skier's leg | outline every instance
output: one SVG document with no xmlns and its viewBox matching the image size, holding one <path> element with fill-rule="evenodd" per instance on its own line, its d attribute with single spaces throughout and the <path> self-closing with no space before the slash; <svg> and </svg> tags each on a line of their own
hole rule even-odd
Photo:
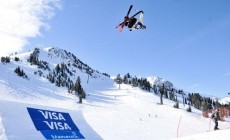
<svg viewBox="0 0 230 140">
<path fill-rule="evenodd" d="M 138 22 L 136 26 L 138 29 L 146 29 L 146 26 L 144 25 L 142 24 L 144 23 Z"/>
<path fill-rule="evenodd" d="M 215 123 L 214 129 L 215 131 L 218 127 L 218 122 L 216 120 Z"/>
</svg>

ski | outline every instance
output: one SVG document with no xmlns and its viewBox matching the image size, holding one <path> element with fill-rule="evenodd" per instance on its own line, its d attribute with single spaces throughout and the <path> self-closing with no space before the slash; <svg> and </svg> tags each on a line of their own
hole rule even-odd
<svg viewBox="0 0 230 140">
<path fill-rule="evenodd" d="M 141 13 L 143 13 L 143 11 L 138 11 L 138 12 L 129 18 L 127 15 L 126 18 L 123 22 L 116 26 L 116 28 L 119 28 L 121 25 L 120 32 L 124 31 L 123 30 L 123 28 L 126 22 L 130 19 L 136 16 Z M 128 13 L 129 13 L 129 12 L 128 11 Z"/>
</svg>

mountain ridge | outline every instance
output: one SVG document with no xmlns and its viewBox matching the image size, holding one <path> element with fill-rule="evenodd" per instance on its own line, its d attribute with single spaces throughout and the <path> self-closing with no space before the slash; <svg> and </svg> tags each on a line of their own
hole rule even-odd
<svg viewBox="0 0 230 140">
<path fill-rule="evenodd" d="M 61 83 L 62 82 L 66 83 L 66 81 L 74 83 L 74 82 L 77 78 L 77 76 L 82 76 L 87 77 L 89 78 L 84 78 L 82 79 L 87 79 L 87 81 L 93 78 L 102 78 L 102 79 L 106 77 L 110 79 L 110 75 L 106 73 L 102 73 L 97 70 L 92 69 L 92 68 L 83 62 L 72 53 L 67 51 L 63 49 L 60 49 L 56 47 L 49 47 L 37 48 L 37 47 L 32 50 L 26 52 L 20 53 L 11 54 L 10 56 L 11 60 L 16 58 L 17 56 L 23 64 L 28 65 L 37 66 L 38 69 L 34 71 L 34 74 L 36 74 L 45 78 L 49 79 L 50 82 L 55 83 L 55 81 L 53 81 L 54 74 L 56 74 L 55 72 L 51 72 L 55 70 L 57 65 L 61 65 L 64 64 L 66 65 L 61 67 L 65 67 L 65 71 L 67 74 L 68 78 L 62 76 L 60 79 L 62 79 Z M 171 89 L 173 88 L 178 90 L 174 85 L 173 83 L 163 78 L 158 77 L 154 76 L 150 76 L 145 79 L 150 82 L 151 86 L 155 86 L 153 85 L 160 87 L 163 83 L 166 88 Z M 222 103 L 226 103 L 230 102 L 229 100 L 225 98 L 222 102 Z M 187 94 L 190 93 L 186 91 L 182 91 Z M 58 84 L 56 85 L 60 86 L 60 80 Z M 66 85 L 67 89 L 70 85 Z M 212 97 L 213 99 L 217 97 Z"/>
</svg>

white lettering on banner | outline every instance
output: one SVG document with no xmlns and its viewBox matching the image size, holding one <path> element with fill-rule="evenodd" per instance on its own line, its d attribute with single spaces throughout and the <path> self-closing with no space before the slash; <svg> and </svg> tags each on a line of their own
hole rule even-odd
<svg viewBox="0 0 230 140">
<path fill-rule="evenodd" d="M 64 139 L 62 138 L 67 139 L 78 139 L 78 136 L 64 135 L 66 136 L 58 135 L 51 135 L 52 139 Z"/>
<path fill-rule="evenodd" d="M 69 126 L 67 123 L 59 122 L 54 122 L 50 121 L 52 122 L 44 121 L 43 120 L 44 124 L 45 122 L 46 124 L 50 129 L 55 130 L 71 130 L 71 126 L 70 128 Z"/>
<path fill-rule="evenodd" d="M 62 114 L 63 113 L 52 112 L 46 111 L 38 110 L 44 117 L 46 119 L 60 120 L 64 120 L 65 122 L 65 119 Z"/>
</svg>

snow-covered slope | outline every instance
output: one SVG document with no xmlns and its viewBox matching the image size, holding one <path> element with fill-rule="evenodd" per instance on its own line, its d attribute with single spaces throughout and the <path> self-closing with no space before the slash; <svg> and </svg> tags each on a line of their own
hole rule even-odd
<svg viewBox="0 0 230 140">
<path fill-rule="evenodd" d="M 151 85 L 152 86 L 154 85 L 159 86 L 163 86 L 161 85 L 165 84 L 163 85 L 169 89 L 172 89 L 173 88 L 177 90 L 180 90 L 174 86 L 173 83 L 163 78 L 158 77 L 154 76 L 149 76 L 151 77 L 147 77 L 147 79 Z M 201 96 L 205 97 L 209 97 L 215 101 L 218 99 L 218 102 L 222 103 L 220 104 L 224 104 L 228 105 L 230 102 L 230 96 L 225 97 L 220 99 L 216 97 L 209 95 L 210 96 L 206 95 L 202 95 L 201 93 Z M 191 92 L 187 91 L 182 91 L 185 93 L 185 97 L 186 96 Z M 179 96 L 181 96 L 181 94 L 176 94 Z"/>
<path fill-rule="evenodd" d="M 74 71 L 73 80 L 77 76 L 81 76 L 81 83 L 87 95 L 82 104 L 77 103 L 78 99 L 75 95 L 68 93 L 66 87 L 58 87 L 51 83 L 46 77 L 48 70 L 42 70 L 43 76 L 33 73 L 39 70 L 36 65 L 30 65 L 26 60 L 31 53 L 16 54 L 22 61 L 16 62 L 12 60 L 11 62 L 6 64 L 0 63 L 0 140 L 44 140 L 45 138 L 40 132 L 36 130 L 35 126 L 27 110 L 28 107 L 37 109 L 68 113 L 72 119 L 74 123 L 79 129 L 82 135 L 88 140 L 125 140 L 129 139 L 136 140 L 164 140 L 180 138 L 184 136 L 190 136 L 184 139 L 202 138 L 215 139 L 215 135 L 220 139 L 226 139 L 229 135 L 229 118 L 226 118 L 228 121 L 219 123 L 221 130 L 214 133 L 211 132 L 214 124 L 210 119 L 203 118 L 200 111 L 192 108 L 192 113 L 185 111 L 188 107 L 180 104 L 180 109 L 173 108 L 174 102 L 169 100 L 164 99 L 164 105 L 158 105 L 160 100 L 158 95 L 135 88 L 128 85 L 121 85 L 121 90 L 118 89 L 118 85 L 114 84 L 113 80 L 106 76 L 95 71 L 92 75 L 87 84 L 88 75 L 84 70 L 80 70 L 76 68 L 69 67 L 69 69 Z M 49 62 L 50 69 L 54 68 L 57 63 L 65 62 L 74 63 L 70 57 L 66 58 L 65 50 L 60 53 L 54 53 L 45 49 L 40 52 L 40 57 L 44 61 Z M 17 66 L 21 67 L 29 78 L 27 79 L 17 76 L 14 71 Z M 64 56 L 61 60 L 59 56 Z M 50 53 L 49 57 L 46 56 Z"/>
<path fill-rule="evenodd" d="M 81 79 L 81 82 L 83 87 L 87 90 L 87 94 L 88 93 L 95 89 L 90 87 L 96 87 L 98 84 L 109 85 L 113 82 L 109 77 L 105 76 L 94 70 L 89 67 L 80 61 L 72 54 L 68 53 L 64 50 L 51 48 L 47 48 L 43 49 L 40 49 L 39 52 L 38 60 L 41 61 L 47 62 L 49 69 L 44 69 L 40 68 L 36 65 L 32 65 L 27 61 L 32 52 L 32 51 L 24 53 L 11 56 L 11 63 L 0 63 L 1 70 L 0 75 L 0 82 L 1 88 L 0 90 L 2 94 L 0 94 L 1 99 L 20 102 L 29 102 L 34 99 L 36 99 L 32 102 L 41 105 L 45 103 L 50 106 L 54 103 L 58 106 L 62 104 L 74 104 L 73 107 L 75 106 L 75 101 L 74 103 L 62 101 L 64 97 L 69 99 L 76 100 L 76 98 L 73 94 L 67 92 L 67 87 L 59 87 L 55 86 L 55 83 L 51 84 L 47 77 L 48 74 L 53 72 L 56 65 L 64 63 L 69 65 L 68 69 L 72 72 L 72 75 L 68 75 L 72 81 L 76 80 L 78 75 Z M 20 67 L 24 71 L 28 78 L 28 79 L 23 78 L 18 76 L 14 71 L 16 67 Z M 92 73 L 90 77 L 88 82 L 88 75 L 85 71 L 84 67 L 92 70 Z M 14 61 L 15 56 L 21 60 L 17 61 Z M 81 70 L 76 66 L 81 65 Z M 38 72 L 41 72 L 40 77 L 38 73 Z M 42 99 L 41 101 L 38 99 Z M 65 73 L 69 74 L 68 72 Z"/>
<path fill-rule="evenodd" d="M 165 79 L 163 78 L 151 76 L 152 77 L 147 77 L 147 79 L 150 83 L 151 85 L 162 86 L 163 83 L 165 87 L 166 86 L 168 88 L 173 88 L 173 84 Z"/>
<path fill-rule="evenodd" d="M 179 140 L 217 140 L 215 139 L 221 140 L 225 140 L 229 139 L 230 135 L 230 130 L 228 129 L 224 130 L 222 130 L 210 132 L 202 133 L 197 134 L 193 135 L 180 138 L 176 139 Z"/>
<path fill-rule="evenodd" d="M 225 97 L 220 100 L 221 103 L 224 104 L 230 104 L 230 96 L 226 97 Z"/>
</svg>

